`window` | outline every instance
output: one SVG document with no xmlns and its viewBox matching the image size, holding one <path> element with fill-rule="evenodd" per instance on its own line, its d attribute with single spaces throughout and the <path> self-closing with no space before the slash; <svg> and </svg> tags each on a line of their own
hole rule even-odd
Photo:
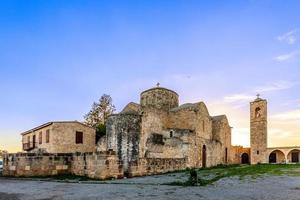
<svg viewBox="0 0 300 200">
<path fill-rule="evenodd" d="M 173 137 L 173 131 L 170 131 L 170 137 Z"/>
<path fill-rule="evenodd" d="M 83 144 L 83 132 L 76 131 L 76 144 Z"/>
<path fill-rule="evenodd" d="M 257 151 L 257 155 L 259 155 L 259 151 Z"/>
<path fill-rule="evenodd" d="M 40 132 L 39 135 L 39 144 L 42 144 L 42 132 Z"/>
<path fill-rule="evenodd" d="M 50 130 L 48 130 L 50 129 L 46 130 L 46 143 L 49 143 L 50 141 Z"/>
<path fill-rule="evenodd" d="M 153 134 L 153 136 L 152 140 L 154 144 L 164 145 L 163 138 L 164 137 L 160 134 Z"/>
<path fill-rule="evenodd" d="M 257 118 L 261 116 L 261 110 L 258 106 L 255 110 L 255 117 Z"/>
</svg>

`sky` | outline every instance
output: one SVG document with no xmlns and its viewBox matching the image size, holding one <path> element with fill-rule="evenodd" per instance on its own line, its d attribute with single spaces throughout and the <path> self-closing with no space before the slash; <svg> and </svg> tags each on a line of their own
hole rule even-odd
<svg viewBox="0 0 300 200">
<path fill-rule="evenodd" d="M 88 112 L 92 105 L 103 93 L 111 95 L 118 112 L 129 102 L 139 102 L 139 93 L 154 86 L 158 83 L 179 93 L 181 103 L 205 101 L 211 116 L 226 114 L 232 127 L 232 144 L 249 146 L 249 102 L 255 99 L 257 92 L 268 101 L 268 146 L 300 145 L 300 11 L 300 2 L 296 0 L 237 0 L 233 1 L 153 0 L 136 0 L 129 1 L 101 0 L 97 1 L 87 0 L 0 0 L 0 149 L 16 152 L 21 150 L 21 138 L 20 133 L 48 121 L 67 120 L 83 121 L 83 115 Z"/>
</svg>

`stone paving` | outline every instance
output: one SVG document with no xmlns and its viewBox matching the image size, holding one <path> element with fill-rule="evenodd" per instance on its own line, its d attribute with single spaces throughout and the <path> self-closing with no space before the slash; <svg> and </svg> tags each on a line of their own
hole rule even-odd
<svg viewBox="0 0 300 200">
<path fill-rule="evenodd" d="M 241 180 L 238 178 L 224 178 L 214 184 L 203 187 L 185 187 L 158 185 L 162 179 L 165 180 L 167 179 L 172 180 L 170 174 L 157 176 L 128 179 L 112 181 L 100 184 L 83 183 L 68 183 L 41 181 L 24 180 L 22 179 L 18 180 L 14 179 L 0 178 L 0 200 L 33 200 L 37 199 L 50 200 L 76 200 L 82 199 L 86 200 L 93 199 L 161 199 L 176 199 L 180 200 L 191 199 L 229 199 L 233 200 L 244 199 L 261 199 L 265 200 L 284 199 L 289 199 L 293 200 L 300 199 L 300 177 L 286 176 L 273 176 L 267 175 L 256 179 L 248 178 Z"/>
</svg>

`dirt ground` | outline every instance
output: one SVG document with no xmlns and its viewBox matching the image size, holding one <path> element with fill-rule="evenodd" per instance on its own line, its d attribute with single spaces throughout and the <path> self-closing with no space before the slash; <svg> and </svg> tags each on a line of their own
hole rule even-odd
<svg viewBox="0 0 300 200">
<path fill-rule="evenodd" d="M 180 200 L 191 199 L 229 199 L 233 200 L 244 199 L 263 199 L 267 200 L 282 199 L 300 199 L 300 176 L 273 176 L 267 175 L 254 179 L 249 177 L 241 180 L 236 177 L 225 178 L 218 181 L 211 185 L 200 187 L 187 187 L 159 185 L 160 180 L 178 176 L 178 174 L 170 175 L 164 175 L 148 177 L 111 181 L 101 184 L 96 184 L 92 182 L 88 183 L 68 183 L 41 181 L 8 179 L 6 178 L 0 178 L 0 200 L 26 200 L 41 199 L 45 200 L 76 199 L 83 199 L 87 200 L 92 199 L 164 199 L 176 199 Z"/>
</svg>

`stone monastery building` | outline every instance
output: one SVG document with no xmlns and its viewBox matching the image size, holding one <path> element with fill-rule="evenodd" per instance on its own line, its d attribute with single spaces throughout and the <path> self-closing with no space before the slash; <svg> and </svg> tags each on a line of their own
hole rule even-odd
<svg viewBox="0 0 300 200">
<path fill-rule="evenodd" d="M 73 174 L 102 179 L 113 177 L 117 178 L 148 175 L 163 173 L 188 168 L 194 168 L 209 167 L 224 164 L 233 164 L 282 163 L 299 162 L 300 147 L 289 147 L 267 148 L 267 101 L 258 97 L 250 103 L 250 148 L 231 145 L 231 129 L 226 115 L 210 116 L 206 106 L 203 102 L 179 105 L 179 96 L 176 92 L 159 86 L 141 92 L 139 104 L 130 102 L 120 113 L 109 116 L 106 125 L 106 136 L 101 138 L 99 142 L 95 145 L 95 130 L 81 123 L 75 121 L 69 122 L 51 122 L 22 133 L 23 149 L 28 153 L 8 154 L 4 155 L 4 175 L 19 176 L 35 176 L 61 174 Z"/>
<path fill-rule="evenodd" d="M 210 116 L 206 106 L 203 102 L 183 104 L 179 107 L 179 97 L 177 93 L 171 90 L 160 87 L 155 87 L 141 93 L 140 104 L 130 103 L 125 107 L 121 113 L 111 116 L 107 122 L 107 149 L 112 149 L 117 152 L 119 159 L 123 161 L 125 168 L 130 162 L 142 157 L 153 158 L 188 158 L 187 166 L 192 167 L 208 167 L 228 163 L 229 159 L 229 152 L 231 145 L 231 128 L 225 115 L 215 116 Z"/>
</svg>

